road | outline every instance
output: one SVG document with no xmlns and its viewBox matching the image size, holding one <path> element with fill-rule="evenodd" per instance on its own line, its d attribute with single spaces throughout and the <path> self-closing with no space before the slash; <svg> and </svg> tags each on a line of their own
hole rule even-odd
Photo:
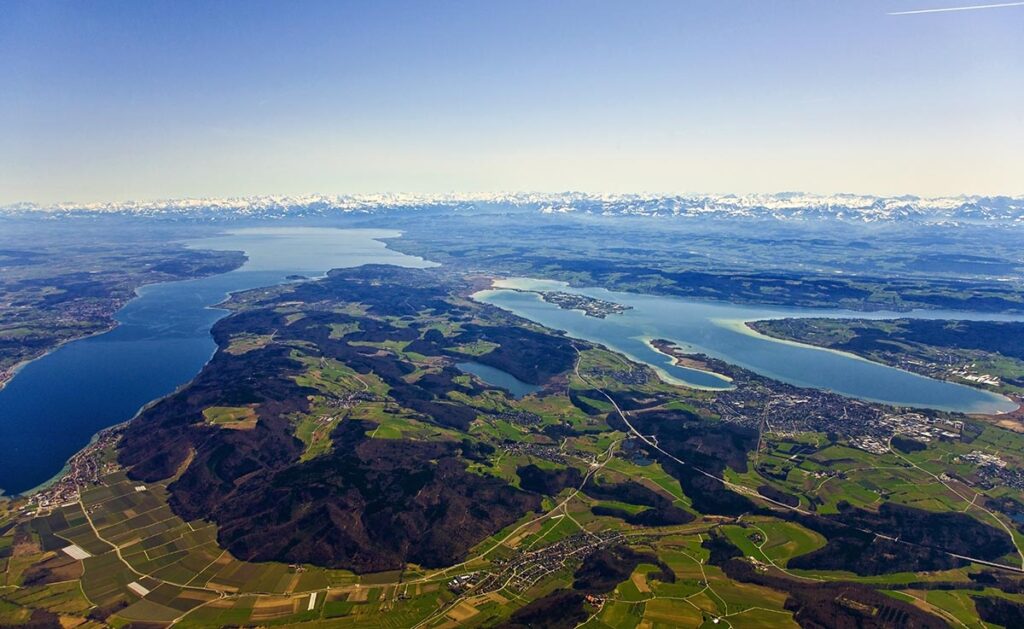
<svg viewBox="0 0 1024 629">
<path fill-rule="evenodd" d="M 579 371 L 580 355 L 579 348 L 574 345 L 578 358 L 574 369 L 577 377 L 582 381 L 592 387 L 607 399 L 633 435 L 650 447 L 678 464 L 686 466 L 709 478 L 716 480 L 737 493 L 768 503 L 786 510 L 813 517 L 821 517 L 800 508 L 788 505 L 764 496 L 750 488 L 730 482 L 725 479 L 682 460 L 660 447 L 656 441 L 640 433 L 629 420 L 628 413 L 622 410 L 612 397 L 605 391 L 581 375 Z M 899 544 L 941 552 L 956 558 L 1017 573 L 1024 574 L 1024 568 L 1012 566 L 959 554 L 931 547 L 923 546 L 874 531 L 853 526 L 834 519 L 832 523 L 876 536 Z"/>
</svg>

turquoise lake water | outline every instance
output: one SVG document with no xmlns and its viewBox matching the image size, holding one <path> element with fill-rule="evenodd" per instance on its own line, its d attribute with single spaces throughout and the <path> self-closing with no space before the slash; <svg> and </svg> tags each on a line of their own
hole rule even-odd
<svg viewBox="0 0 1024 629">
<path fill-rule="evenodd" d="M 657 337 L 673 341 L 689 351 L 703 353 L 795 385 L 826 389 L 850 396 L 897 405 L 976 413 L 996 413 L 1014 410 L 1017 405 L 1004 396 L 961 385 L 935 380 L 858 358 L 852 355 L 768 338 L 746 328 L 743 321 L 787 317 L 856 317 L 880 319 L 899 317 L 954 319 L 1019 320 L 1019 317 L 942 311 L 916 311 L 909 313 L 867 313 L 839 310 L 783 308 L 723 304 L 670 297 L 617 292 L 599 288 L 576 288 L 557 281 L 516 278 L 496 282 L 494 289 L 477 293 L 474 297 L 549 327 L 566 331 L 569 335 L 599 343 L 655 367 L 666 378 L 682 384 L 711 389 L 729 388 L 730 382 L 715 374 L 673 365 L 671 358 L 653 349 L 646 341 Z M 585 295 L 630 306 L 630 310 L 601 319 L 587 316 L 582 311 L 561 309 L 540 299 L 537 290 L 555 290 Z"/>
<path fill-rule="evenodd" d="M 376 263 L 423 268 L 434 264 L 388 249 L 380 239 L 399 236 L 395 231 L 281 227 L 243 230 L 191 243 L 199 248 L 245 251 L 250 259 L 241 269 L 215 277 L 146 286 L 115 317 L 120 325 L 108 333 L 72 342 L 25 366 L 0 392 L 0 491 L 21 493 L 49 480 L 100 429 L 128 420 L 146 403 L 168 394 L 193 378 L 215 351 L 209 328 L 227 312 L 213 307 L 233 291 L 279 284 L 289 275 L 318 276 L 330 269 Z M 729 384 L 713 374 L 672 366 L 669 358 L 649 348 L 644 339 L 660 337 L 794 384 L 824 388 L 857 397 L 896 404 L 972 412 L 1000 412 L 1014 409 L 1013 403 L 1004 397 L 971 388 L 921 377 L 843 354 L 768 339 L 746 331 L 741 321 L 786 316 L 847 316 L 885 318 L 901 314 L 767 308 L 706 303 L 673 298 L 613 292 L 597 288 L 570 288 L 559 282 L 519 279 L 505 281 L 496 289 L 478 293 L 478 298 L 572 335 L 601 343 L 658 368 L 667 378 L 695 386 L 719 388 Z M 562 289 L 633 306 L 625 314 L 596 319 L 543 302 L 535 295 L 501 288 Z M 521 396 L 528 386 L 504 372 L 492 373 L 477 369 L 474 373 L 485 380 Z M 970 313 L 929 311 L 912 315 L 933 318 L 974 318 Z"/>
</svg>

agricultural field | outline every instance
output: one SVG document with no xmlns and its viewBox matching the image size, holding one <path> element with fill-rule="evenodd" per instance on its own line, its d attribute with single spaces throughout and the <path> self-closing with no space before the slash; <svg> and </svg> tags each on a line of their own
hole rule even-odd
<svg viewBox="0 0 1024 629">
<path fill-rule="evenodd" d="M 819 627 L 893 617 L 913 626 L 997 626 L 1024 603 L 1024 502 L 1011 474 L 1024 464 L 1024 437 L 996 426 L 944 414 L 919 418 L 925 427 L 944 435 L 959 421 L 960 434 L 929 439 L 893 431 L 880 452 L 866 450 L 862 435 L 822 429 L 780 429 L 762 424 L 765 406 L 795 396 L 789 388 L 735 371 L 736 391 L 696 391 L 664 382 L 654 370 L 606 349 L 561 335 L 466 299 L 472 284 L 422 271 L 372 268 L 334 273 L 324 280 L 234 295 L 214 333 L 221 348 L 194 382 L 144 412 L 96 455 L 97 482 L 81 484 L 73 498 L 47 502 L 47 493 L 0 503 L 0 625 L 124 626 L 143 622 L 160 626 L 457 627 Z M 470 357 L 536 388 L 520 396 L 455 366 Z"/>
<path fill-rule="evenodd" d="M 204 417 L 209 424 L 223 428 L 239 430 L 250 430 L 254 428 L 258 420 L 255 409 L 249 406 L 237 407 L 230 407 L 216 406 L 204 409 L 203 413 Z"/>
</svg>

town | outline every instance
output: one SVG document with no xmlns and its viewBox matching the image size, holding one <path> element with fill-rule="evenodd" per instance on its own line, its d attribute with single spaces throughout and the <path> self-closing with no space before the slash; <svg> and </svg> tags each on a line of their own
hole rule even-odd
<svg viewBox="0 0 1024 629">
<path fill-rule="evenodd" d="M 676 360 L 727 376 L 732 380 L 734 388 L 718 393 L 706 409 L 726 421 L 783 436 L 809 432 L 825 433 L 846 439 L 853 446 L 877 455 L 889 452 L 889 441 L 895 434 L 925 442 L 935 439 L 959 439 L 964 423 L 930 411 L 913 411 L 859 400 L 821 389 L 803 388 L 781 382 L 702 354 L 688 354 L 669 341 L 657 340 L 652 343 Z"/>
</svg>

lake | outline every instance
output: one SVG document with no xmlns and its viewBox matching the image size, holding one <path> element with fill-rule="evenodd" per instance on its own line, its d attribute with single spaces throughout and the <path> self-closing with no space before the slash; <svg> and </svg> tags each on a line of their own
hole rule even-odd
<svg viewBox="0 0 1024 629">
<path fill-rule="evenodd" d="M 768 338 L 745 327 L 744 321 L 788 317 L 851 317 L 881 319 L 900 317 L 943 319 L 1020 320 L 1019 316 L 984 315 L 951 311 L 878 312 L 868 313 L 842 310 L 782 308 L 725 304 L 671 297 L 618 292 L 604 289 L 571 287 L 563 282 L 522 278 L 495 281 L 495 288 L 477 293 L 474 297 L 549 327 L 566 331 L 571 336 L 599 343 L 654 367 L 665 379 L 690 386 L 712 389 L 729 388 L 729 381 L 715 374 L 674 365 L 671 358 L 653 349 L 647 341 L 656 337 L 673 341 L 689 351 L 703 353 L 798 386 L 826 389 L 849 396 L 896 405 L 975 413 L 997 413 L 1015 410 L 1016 404 L 1004 396 L 961 385 L 936 380 L 858 358 L 854 355 Z M 562 309 L 541 299 L 535 290 L 576 293 L 632 307 L 627 311 L 602 318 L 586 316 L 582 311 Z"/>
<path fill-rule="evenodd" d="M 107 333 L 71 342 L 25 366 L 0 392 L 0 489 L 9 494 L 23 492 L 44 483 L 60 471 L 69 457 L 86 445 L 97 431 L 129 419 L 146 403 L 168 394 L 194 377 L 216 350 L 209 329 L 228 312 L 214 307 L 231 292 L 282 283 L 288 275 L 318 276 L 330 269 L 378 263 L 415 267 L 435 266 L 424 260 L 388 249 L 379 239 L 399 236 L 399 232 L 380 230 L 347 230 L 320 228 L 263 228 L 242 230 L 189 243 L 196 248 L 246 251 L 249 260 L 237 271 L 205 278 L 145 286 L 115 316 L 119 326 Z"/>
<path fill-rule="evenodd" d="M 468 361 L 455 364 L 460 371 L 474 375 L 488 384 L 508 391 L 516 400 L 539 390 L 543 387 L 529 384 L 518 379 L 506 372 L 497 368 L 474 362 Z"/>
<path fill-rule="evenodd" d="M 282 283 L 290 275 L 318 276 L 330 269 L 376 263 L 422 268 L 435 264 L 388 249 L 381 239 L 399 236 L 396 231 L 317 228 L 262 228 L 241 230 L 191 242 L 191 247 L 246 251 L 249 261 L 236 271 L 213 277 L 146 286 L 115 315 L 119 325 L 111 332 L 69 343 L 28 365 L 0 391 L 0 490 L 15 494 L 35 488 L 59 473 L 68 458 L 88 443 L 97 431 L 132 418 L 144 404 L 170 393 L 194 377 L 215 351 L 209 328 L 227 312 L 214 307 L 231 292 Z M 667 379 L 697 387 L 722 388 L 730 384 L 716 375 L 672 365 L 669 358 L 653 350 L 645 341 L 660 337 L 796 385 L 818 387 L 861 398 L 902 405 L 972 412 L 1002 412 L 1016 407 L 1004 397 L 968 387 L 933 380 L 843 354 L 769 339 L 747 330 L 742 321 L 787 316 L 836 316 L 890 318 L 908 313 L 864 313 L 835 310 L 787 309 L 707 303 L 675 298 L 615 292 L 597 288 L 570 288 L 561 282 L 520 279 L 500 281 L 494 289 L 478 293 L 476 298 L 577 337 L 598 342 L 653 366 Z M 544 302 L 534 293 L 518 292 L 512 288 L 571 291 L 633 307 L 625 313 L 597 319 Z M 518 396 L 530 393 L 505 373 L 484 372 L 479 365 L 465 370 Z M 932 318 L 974 318 L 971 313 L 930 311 L 909 315 Z M 1019 320 L 1012 317 L 976 317 Z"/>
</svg>

